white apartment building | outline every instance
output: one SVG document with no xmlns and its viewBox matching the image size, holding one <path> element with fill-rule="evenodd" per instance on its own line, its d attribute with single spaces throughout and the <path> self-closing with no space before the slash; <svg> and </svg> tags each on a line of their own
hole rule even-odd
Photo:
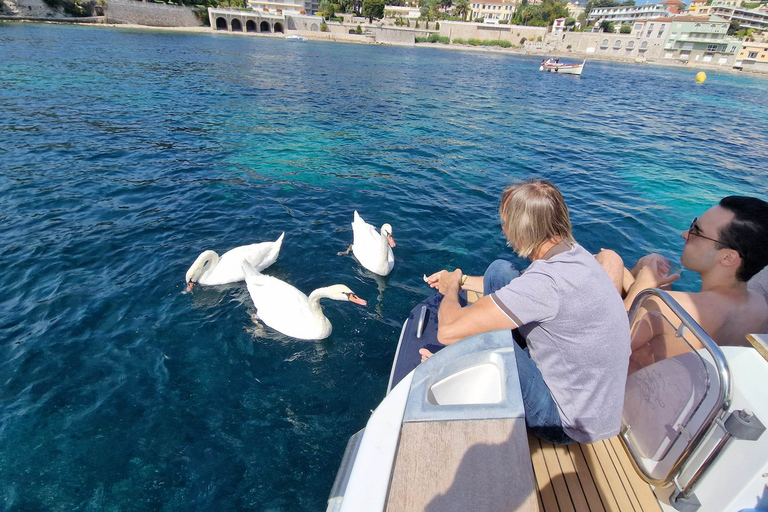
<svg viewBox="0 0 768 512">
<path fill-rule="evenodd" d="M 284 14 L 301 14 L 314 15 L 319 9 L 319 0 L 249 0 L 249 5 L 254 11 L 265 12 L 280 12 Z"/>
<path fill-rule="evenodd" d="M 671 14 L 677 14 L 681 8 L 685 10 L 685 3 L 674 0 L 667 0 L 667 1 L 655 4 L 648 4 L 636 6 L 604 7 L 594 8 L 589 14 L 587 19 L 588 23 L 592 23 L 599 24 L 603 21 L 611 22 L 617 25 L 624 23 L 632 24 L 635 20 L 667 16 Z"/>
<path fill-rule="evenodd" d="M 726 5 L 720 2 L 713 2 L 709 9 L 709 13 L 731 21 L 734 20 L 738 22 L 742 28 L 750 28 L 762 31 L 768 30 L 768 7 L 764 5 L 756 9 L 750 9 L 739 7 Z"/>
<path fill-rule="evenodd" d="M 470 5 L 470 11 L 469 20 L 482 18 L 487 22 L 497 22 L 503 20 L 509 21 L 514 13 L 517 5 L 517 1 L 507 0 L 474 0 Z"/>
</svg>

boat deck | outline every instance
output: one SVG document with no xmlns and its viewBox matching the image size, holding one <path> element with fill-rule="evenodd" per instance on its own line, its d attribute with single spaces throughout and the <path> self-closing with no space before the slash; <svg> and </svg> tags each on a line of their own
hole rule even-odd
<svg viewBox="0 0 768 512">
<path fill-rule="evenodd" d="M 517 511 L 524 512 L 658 512 L 662 510 L 649 484 L 638 475 L 619 436 L 592 444 L 553 445 L 526 433 L 523 419 L 509 420 L 438 421 L 403 424 L 386 508 L 387 512 L 416 511 L 455 512 L 471 510 L 475 512 Z M 468 303 L 476 301 L 482 294 L 467 292 Z"/>
<path fill-rule="evenodd" d="M 539 501 L 539 507 L 542 512 L 661 512 L 658 502 L 648 483 L 642 480 L 635 470 L 618 436 L 592 444 L 576 444 L 565 446 L 556 446 L 529 435 L 529 444 Z"/>
</svg>

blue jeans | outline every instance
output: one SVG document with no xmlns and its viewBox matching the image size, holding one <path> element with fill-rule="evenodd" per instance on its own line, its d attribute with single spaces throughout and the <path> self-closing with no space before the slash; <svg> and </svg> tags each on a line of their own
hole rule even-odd
<svg viewBox="0 0 768 512">
<path fill-rule="evenodd" d="M 515 343 L 514 347 L 525 413 L 526 424 L 530 432 L 541 439 L 554 444 L 568 444 L 574 442 L 564 431 L 557 406 L 536 364 L 530 357 L 529 350 Z M 490 264 L 483 277 L 484 295 L 489 295 L 510 283 L 512 279 L 518 277 L 520 273 L 511 262 L 499 259 Z"/>
</svg>

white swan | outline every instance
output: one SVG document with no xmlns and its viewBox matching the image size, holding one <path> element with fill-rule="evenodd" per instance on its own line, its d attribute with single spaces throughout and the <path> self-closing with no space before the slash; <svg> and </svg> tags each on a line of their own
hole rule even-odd
<svg viewBox="0 0 768 512">
<path fill-rule="evenodd" d="M 378 275 L 385 276 L 391 272 L 394 266 L 394 256 L 392 248 L 396 246 L 392 233 L 392 228 L 389 223 L 382 225 L 381 230 L 377 231 L 372 225 L 365 222 L 355 210 L 352 224 L 353 232 L 353 242 L 351 249 L 354 255 L 363 267 Z"/>
<path fill-rule="evenodd" d="M 254 267 L 245 262 L 243 266 L 248 291 L 257 310 L 257 317 L 270 327 L 290 337 L 308 340 L 317 340 L 327 338 L 332 333 L 332 325 L 321 309 L 320 299 L 325 298 L 342 301 L 349 301 L 366 306 L 366 301 L 358 297 L 347 286 L 339 284 L 314 290 L 308 297 L 292 285 L 273 277 L 258 273 Z"/>
<path fill-rule="evenodd" d="M 259 272 L 273 264 L 276 260 L 279 254 L 284 236 L 284 231 L 275 242 L 266 242 L 237 247 L 227 252 L 220 257 L 213 250 L 208 250 L 201 253 L 186 273 L 187 291 L 191 291 L 196 283 L 203 285 L 220 285 L 243 281 L 245 277 L 242 268 L 243 261 L 247 261 L 251 265 Z"/>
</svg>

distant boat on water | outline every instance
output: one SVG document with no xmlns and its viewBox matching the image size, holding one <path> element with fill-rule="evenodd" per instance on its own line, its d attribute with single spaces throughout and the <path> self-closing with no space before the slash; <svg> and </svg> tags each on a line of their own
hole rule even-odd
<svg viewBox="0 0 768 512">
<path fill-rule="evenodd" d="M 293 34 L 294 35 L 289 35 L 284 38 L 289 41 L 300 42 L 307 42 L 308 38 L 304 36 Z"/>
<path fill-rule="evenodd" d="M 551 59 L 545 61 L 543 60 L 539 70 L 542 71 L 552 72 L 560 74 L 564 74 L 581 75 L 586 61 L 585 59 L 582 63 L 570 64 L 563 64 Z"/>
</svg>

